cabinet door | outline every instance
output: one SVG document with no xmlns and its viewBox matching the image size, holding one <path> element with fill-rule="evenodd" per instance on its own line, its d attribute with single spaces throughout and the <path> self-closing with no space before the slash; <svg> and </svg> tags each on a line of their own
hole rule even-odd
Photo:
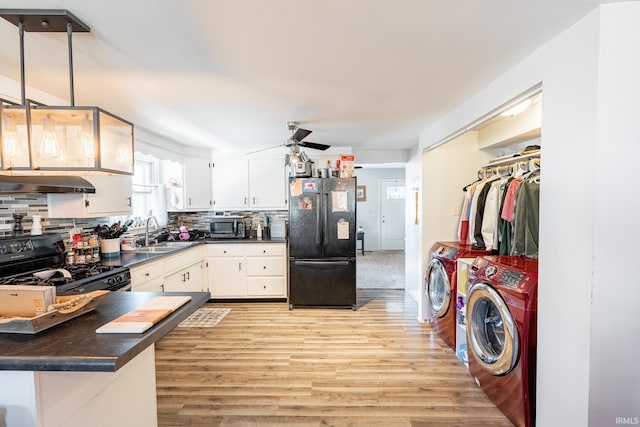
<svg viewBox="0 0 640 427">
<path fill-rule="evenodd" d="M 132 177 L 127 175 L 119 175 L 117 176 L 92 176 L 87 178 L 96 188 L 96 194 L 88 194 L 88 200 L 87 213 L 91 215 L 113 215 L 114 213 L 125 214 L 131 214 Z"/>
<path fill-rule="evenodd" d="M 48 194 L 48 218 L 82 218 L 121 215 L 131 215 L 132 177 L 127 175 L 115 175 L 113 176 L 89 176 L 85 178 L 95 186 L 96 194 Z"/>
<path fill-rule="evenodd" d="M 211 163 L 209 160 L 200 158 L 185 158 L 184 167 L 184 186 L 185 190 L 184 205 L 185 209 L 210 209 L 212 206 L 212 186 Z"/>
<path fill-rule="evenodd" d="M 248 180 L 248 161 L 244 159 L 221 159 L 214 162 L 213 173 L 213 190 L 214 196 L 213 207 L 216 209 L 232 209 L 245 208 L 249 207 Z"/>
<path fill-rule="evenodd" d="M 203 288 L 203 262 L 198 263 L 188 267 L 168 276 L 164 280 L 164 292 L 170 292 L 182 291 L 187 292 L 200 292 Z"/>
<path fill-rule="evenodd" d="M 246 296 L 246 282 L 245 261 L 245 257 L 208 257 L 208 279 L 209 291 L 212 297 L 242 297 Z"/>
<path fill-rule="evenodd" d="M 250 201 L 251 207 L 256 208 L 283 209 L 287 209 L 286 185 L 287 179 L 285 166 L 282 158 L 268 158 L 266 159 L 251 159 L 249 162 L 249 179 Z"/>
</svg>

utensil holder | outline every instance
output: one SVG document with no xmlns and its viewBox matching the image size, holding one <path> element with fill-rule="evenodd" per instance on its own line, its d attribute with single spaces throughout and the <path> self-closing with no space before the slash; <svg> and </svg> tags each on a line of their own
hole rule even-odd
<svg viewBox="0 0 640 427">
<path fill-rule="evenodd" d="M 116 239 L 102 239 L 100 242 L 100 251 L 102 256 L 107 258 L 112 257 L 118 257 L 120 254 L 120 238 Z"/>
</svg>

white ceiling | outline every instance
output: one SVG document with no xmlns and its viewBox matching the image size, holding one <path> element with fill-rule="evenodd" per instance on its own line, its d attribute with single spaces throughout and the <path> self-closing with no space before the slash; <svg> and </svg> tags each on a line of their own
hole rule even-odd
<svg viewBox="0 0 640 427">
<path fill-rule="evenodd" d="M 76 105 L 96 105 L 133 122 L 138 127 L 190 146 L 249 150 L 283 143 L 289 134 L 285 123 L 294 120 L 313 132 L 306 140 L 359 149 L 408 148 L 417 145 L 419 132 L 473 95 L 530 53 L 596 7 L 599 0 L 182 0 L 120 0 L 98 1 L 76 0 L 0 0 L 0 8 L 67 9 L 91 27 L 91 33 L 78 33 L 73 36 Z M 26 84 L 69 100 L 66 34 L 25 33 Z M 0 18 L 0 74 L 19 81 L 19 43 L 17 27 Z"/>
</svg>

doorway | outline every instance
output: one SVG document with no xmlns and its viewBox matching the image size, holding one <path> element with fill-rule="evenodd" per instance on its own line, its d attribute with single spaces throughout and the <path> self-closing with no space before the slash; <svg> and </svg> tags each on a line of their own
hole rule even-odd
<svg viewBox="0 0 640 427">
<path fill-rule="evenodd" d="M 380 250 L 405 250 L 405 203 L 406 193 L 404 180 L 386 180 L 382 179 L 379 186 L 380 192 L 379 196 L 380 204 Z"/>
</svg>

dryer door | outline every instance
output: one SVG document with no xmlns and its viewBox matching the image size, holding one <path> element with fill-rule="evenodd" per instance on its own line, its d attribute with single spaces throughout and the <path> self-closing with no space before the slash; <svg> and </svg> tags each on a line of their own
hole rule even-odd
<svg viewBox="0 0 640 427">
<path fill-rule="evenodd" d="M 446 270 L 441 261 L 437 259 L 433 259 L 427 269 L 425 276 L 425 290 L 429 307 L 434 316 L 441 318 L 447 313 L 451 297 L 451 288 L 449 278 Z"/>
<path fill-rule="evenodd" d="M 519 344 L 517 327 L 505 302 L 496 290 L 486 283 L 479 283 L 472 286 L 467 297 L 467 339 L 470 352 L 477 361 L 485 370 L 494 375 L 504 375 L 510 372 L 516 365 L 518 358 Z"/>
</svg>

